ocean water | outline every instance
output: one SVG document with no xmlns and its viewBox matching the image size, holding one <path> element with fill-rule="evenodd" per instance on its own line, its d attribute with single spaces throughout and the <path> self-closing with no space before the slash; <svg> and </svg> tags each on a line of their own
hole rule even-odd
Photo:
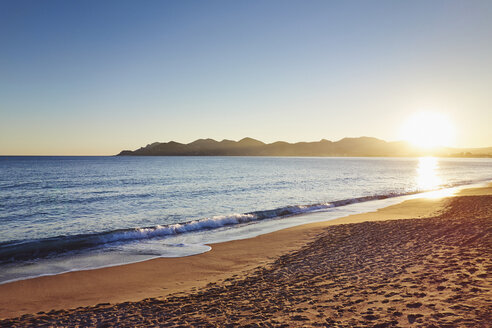
<svg viewBox="0 0 492 328">
<path fill-rule="evenodd" d="M 208 251 L 210 243 L 245 238 L 292 226 L 376 209 L 428 191 L 466 186 L 492 180 L 492 159 L 380 158 L 293 158 L 271 157 L 0 157 L 0 283 L 42 275 L 135 262 L 157 257 L 185 256 Z"/>
</svg>

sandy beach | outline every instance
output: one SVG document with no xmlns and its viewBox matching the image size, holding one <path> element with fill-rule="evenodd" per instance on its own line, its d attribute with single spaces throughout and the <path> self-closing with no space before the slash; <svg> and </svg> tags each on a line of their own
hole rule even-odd
<svg viewBox="0 0 492 328">
<path fill-rule="evenodd" d="M 370 213 L 361 214 L 325 222 L 305 225 L 283 230 L 249 239 L 215 244 L 210 252 L 182 258 L 163 258 L 127 265 L 42 277 L 0 285 L 0 327 L 48 326 L 256 326 L 402 327 L 407 326 L 442 327 L 487 327 L 492 320 L 491 292 L 492 248 L 492 185 L 488 187 L 464 190 L 454 197 L 437 199 L 414 199 Z"/>
</svg>

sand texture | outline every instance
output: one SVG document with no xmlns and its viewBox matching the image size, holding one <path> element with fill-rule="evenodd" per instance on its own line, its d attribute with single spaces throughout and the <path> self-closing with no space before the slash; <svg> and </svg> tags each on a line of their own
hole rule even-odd
<svg viewBox="0 0 492 328">
<path fill-rule="evenodd" d="M 50 326 L 202 326 L 206 327 L 267 326 L 391 327 L 490 327 L 492 308 L 491 278 L 492 264 L 492 195 L 451 197 L 447 202 L 446 208 L 437 216 L 421 219 L 392 220 L 333 225 L 320 228 L 313 240 L 297 249 L 279 257 L 272 262 L 260 266 L 246 275 L 237 275 L 212 284 L 193 292 L 160 298 L 148 298 L 141 301 L 99 305 L 68 310 L 59 310 L 0 321 L 1 327 Z"/>
</svg>

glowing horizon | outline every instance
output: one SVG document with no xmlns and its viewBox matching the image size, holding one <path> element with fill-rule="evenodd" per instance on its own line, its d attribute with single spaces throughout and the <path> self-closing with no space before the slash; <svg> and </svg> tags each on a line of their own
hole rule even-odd
<svg viewBox="0 0 492 328">
<path fill-rule="evenodd" d="M 448 117 L 441 113 L 432 111 L 420 111 L 410 116 L 402 127 L 401 132 L 402 140 L 408 141 L 415 146 L 425 150 L 440 147 L 455 147 L 454 143 L 455 127 Z"/>
</svg>

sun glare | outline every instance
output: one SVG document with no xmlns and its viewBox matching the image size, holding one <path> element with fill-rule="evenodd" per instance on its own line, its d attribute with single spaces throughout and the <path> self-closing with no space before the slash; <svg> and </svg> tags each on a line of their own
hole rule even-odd
<svg viewBox="0 0 492 328">
<path fill-rule="evenodd" d="M 415 146 L 422 148 L 432 148 L 442 146 L 450 146 L 451 143 L 454 136 L 454 128 L 450 120 L 444 114 L 433 112 L 421 112 L 415 114 L 409 118 L 402 128 L 402 135 L 403 139 L 410 142 Z"/>
<path fill-rule="evenodd" d="M 437 173 L 439 167 L 437 158 L 433 157 L 421 157 L 418 162 L 417 171 L 417 183 L 420 191 L 428 190 L 432 190 L 438 187 L 442 183 Z"/>
<path fill-rule="evenodd" d="M 437 189 L 442 186 L 443 181 L 440 177 L 439 170 L 439 160 L 434 157 L 422 157 L 418 159 L 418 164 L 416 170 L 416 180 L 419 191 L 428 191 L 421 195 L 426 198 L 433 199 L 448 197 L 452 196 L 456 192 L 456 188 L 449 188 Z"/>
</svg>

